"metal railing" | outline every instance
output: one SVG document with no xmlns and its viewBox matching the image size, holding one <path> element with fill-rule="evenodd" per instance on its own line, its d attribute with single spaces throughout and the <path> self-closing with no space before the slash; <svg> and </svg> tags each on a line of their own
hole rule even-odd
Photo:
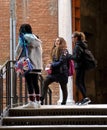
<svg viewBox="0 0 107 130">
<path fill-rule="evenodd" d="M 0 109 L 1 117 L 5 116 L 5 115 L 7 112 L 9 108 L 19 106 L 24 104 L 28 102 L 28 98 L 27 85 L 24 77 L 23 77 L 19 75 L 18 77 L 15 71 L 14 66 L 15 61 L 6 61 L 6 63 L 1 67 L 0 72 Z M 45 104 L 52 104 L 52 98 L 51 100 L 52 94 L 52 93 L 49 87 L 48 92 L 45 100 Z M 40 94 L 42 89 L 43 83 L 43 79 L 42 75 L 39 75 L 39 80 L 40 92 Z"/>
</svg>

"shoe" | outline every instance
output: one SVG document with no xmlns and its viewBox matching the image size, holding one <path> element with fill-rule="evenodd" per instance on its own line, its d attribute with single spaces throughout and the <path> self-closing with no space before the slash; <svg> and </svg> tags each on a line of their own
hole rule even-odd
<svg viewBox="0 0 107 130">
<path fill-rule="evenodd" d="M 78 105 L 82 102 L 80 101 L 79 101 L 74 104 Z"/>
<path fill-rule="evenodd" d="M 66 102 L 62 102 L 61 105 L 66 105 Z"/>
<path fill-rule="evenodd" d="M 81 103 L 83 100 L 83 99 L 75 103 L 77 105 L 81 105 Z"/>
<path fill-rule="evenodd" d="M 41 104 L 41 102 L 39 101 L 35 101 L 36 108 L 40 108 Z"/>
<path fill-rule="evenodd" d="M 40 97 L 41 104 L 42 106 L 44 104 L 43 100 L 45 99 L 42 97 Z"/>
<path fill-rule="evenodd" d="M 90 103 L 91 101 L 87 96 L 86 99 L 85 97 L 81 103 L 81 105 L 86 105 Z"/>
<path fill-rule="evenodd" d="M 85 98 L 80 101 L 75 104 L 77 105 L 86 105 L 90 103 L 92 101 L 87 97 Z"/>
<path fill-rule="evenodd" d="M 23 108 L 37 108 L 36 104 L 34 103 L 36 102 L 30 101 L 29 103 L 23 106 Z"/>
</svg>

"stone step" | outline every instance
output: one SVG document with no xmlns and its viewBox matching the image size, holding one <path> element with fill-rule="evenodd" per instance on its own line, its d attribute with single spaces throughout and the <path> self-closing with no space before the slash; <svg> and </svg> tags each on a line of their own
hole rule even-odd
<svg viewBox="0 0 107 130">
<path fill-rule="evenodd" d="M 12 108 L 9 110 L 9 116 L 38 116 L 40 115 L 45 116 L 49 115 L 47 116 L 58 115 L 107 115 L 107 105 L 85 105 L 81 106 L 73 105 L 68 106 L 66 105 L 44 105 L 39 108 L 33 109 L 26 109 L 21 106 L 20 107 Z"/>
<path fill-rule="evenodd" d="M 2 126 L 1 125 L 0 130 L 107 130 L 107 125 L 102 126 L 104 125 L 84 125 L 86 126 L 82 125 L 46 125 L 44 126 L 45 125 L 41 126 L 36 125 L 38 126 Z"/>
<path fill-rule="evenodd" d="M 23 125 L 107 125 L 107 116 L 98 116 L 100 115 L 91 116 L 93 115 L 89 116 L 59 116 L 55 115 L 57 116 L 32 116 L 26 117 L 28 116 L 24 117 L 23 116 L 19 117 L 7 117 L 3 118 L 2 125 L 7 126 Z"/>
</svg>

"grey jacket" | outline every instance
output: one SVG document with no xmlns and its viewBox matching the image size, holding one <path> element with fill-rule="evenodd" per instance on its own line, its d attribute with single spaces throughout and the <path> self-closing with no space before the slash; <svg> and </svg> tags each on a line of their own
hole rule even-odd
<svg viewBox="0 0 107 130">
<path fill-rule="evenodd" d="M 25 34 L 24 37 L 27 42 L 28 52 L 28 56 L 32 62 L 33 66 L 33 69 L 36 70 L 42 70 L 43 69 L 42 60 L 42 46 L 41 48 L 42 41 L 39 39 L 33 34 Z M 19 40 L 17 47 L 16 48 L 15 55 L 16 59 L 20 56 L 22 49 L 20 42 Z"/>
</svg>

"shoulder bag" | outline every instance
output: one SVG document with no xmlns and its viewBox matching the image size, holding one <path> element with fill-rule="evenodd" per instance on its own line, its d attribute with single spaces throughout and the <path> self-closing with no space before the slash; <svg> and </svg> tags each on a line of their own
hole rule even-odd
<svg viewBox="0 0 107 130">
<path fill-rule="evenodd" d="M 21 57 L 22 53 L 21 54 L 18 60 L 16 61 L 15 65 L 15 69 L 16 73 L 20 74 L 24 76 L 30 72 L 31 70 L 32 72 L 33 66 L 30 59 L 29 60 L 28 53 L 28 49 L 26 45 L 25 47 L 24 45 L 23 50 L 25 49 L 25 57 Z M 23 51 L 22 50 L 22 52 L 23 52 Z"/>
</svg>

